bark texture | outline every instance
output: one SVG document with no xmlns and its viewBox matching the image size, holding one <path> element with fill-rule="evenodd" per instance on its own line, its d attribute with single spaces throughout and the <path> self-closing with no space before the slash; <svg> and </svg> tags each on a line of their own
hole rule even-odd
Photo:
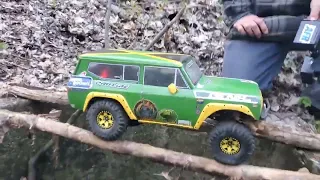
<svg viewBox="0 0 320 180">
<path fill-rule="evenodd" d="M 16 86 L 8 86 L 8 92 L 27 99 L 34 100 L 42 102 L 46 102 L 64 105 L 68 105 L 68 98 L 66 92 L 55 91 L 43 89 L 34 88 L 36 89 L 31 88 Z"/>
</svg>

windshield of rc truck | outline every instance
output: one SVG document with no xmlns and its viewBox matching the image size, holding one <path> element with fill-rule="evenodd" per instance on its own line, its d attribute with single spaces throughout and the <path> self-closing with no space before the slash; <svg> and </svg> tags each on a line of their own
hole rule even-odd
<svg viewBox="0 0 320 180">
<path fill-rule="evenodd" d="M 194 85 L 196 85 L 200 79 L 203 74 L 200 68 L 194 60 L 193 58 L 189 58 L 189 59 L 183 62 L 184 68 L 188 75 Z"/>
</svg>

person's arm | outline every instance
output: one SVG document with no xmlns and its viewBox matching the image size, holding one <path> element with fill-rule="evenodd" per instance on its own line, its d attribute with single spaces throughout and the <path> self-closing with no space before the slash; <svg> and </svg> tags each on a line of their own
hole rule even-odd
<svg viewBox="0 0 320 180">
<path fill-rule="evenodd" d="M 293 42 L 295 36 L 302 20 L 306 18 L 306 16 L 272 16 L 268 17 L 265 17 L 264 20 L 268 29 L 268 33 L 263 35 L 261 38 L 257 39 L 258 38 L 248 36 L 240 33 L 236 28 L 231 28 L 231 29 L 227 37 L 228 39 L 247 40 L 252 40 L 265 41 L 276 42 L 289 43 Z"/>
<path fill-rule="evenodd" d="M 226 17 L 225 22 L 227 26 L 232 27 L 235 22 L 241 18 L 248 15 L 252 14 L 251 4 L 251 0 L 222 0 L 223 3 L 224 13 Z"/>
</svg>

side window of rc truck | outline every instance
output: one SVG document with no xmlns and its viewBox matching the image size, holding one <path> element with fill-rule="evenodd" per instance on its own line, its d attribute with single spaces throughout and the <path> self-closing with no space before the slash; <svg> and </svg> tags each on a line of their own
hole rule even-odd
<svg viewBox="0 0 320 180">
<path fill-rule="evenodd" d="M 175 74 L 175 70 L 174 68 L 156 67 L 145 67 L 144 81 L 144 85 L 158 86 L 165 87 L 166 87 L 172 83 L 174 83 Z"/>
<path fill-rule="evenodd" d="M 180 88 L 188 88 L 184 80 L 180 71 L 180 70 L 177 69 L 176 78 L 176 86 Z"/>
<path fill-rule="evenodd" d="M 137 81 L 138 83 L 139 79 L 139 72 L 140 68 L 139 66 L 131 65 L 125 65 L 124 68 L 124 80 L 135 81 Z"/>
<path fill-rule="evenodd" d="M 112 64 L 94 63 L 90 63 L 88 69 L 89 72 L 101 78 L 116 79 L 122 79 L 123 71 L 123 65 Z"/>
</svg>

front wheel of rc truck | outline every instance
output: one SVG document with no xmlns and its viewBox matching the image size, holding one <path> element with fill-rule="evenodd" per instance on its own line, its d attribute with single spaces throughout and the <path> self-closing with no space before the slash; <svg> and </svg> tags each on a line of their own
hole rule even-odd
<svg viewBox="0 0 320 180">
<path fill-rule="evenodd" d="M 209 141 L 212 151 L 214 159 L 219 162 L 224 164 L 233 165 L 238 165 L 243 163 L 248 160 L 253 153 L 255 148 L 255 139 L 250 129 L 246 126 L 235 121 L 221 121 L 213 128 L 209 135 Z"/>
<path fill-rule="evenodd" d="M 92 132 L 96 135 L 106 140 L 115 140 L 121 137 L 124 132 L 126 131 L 128 124 L 129 119 L 123 109 L 121 105 L 113 100 L 106 99 L 104 100 L 100 100 L 96 101 L 89 107 L 86 115 L 86 119 L 89 121 L 89 125 Z"/>
</svg>

